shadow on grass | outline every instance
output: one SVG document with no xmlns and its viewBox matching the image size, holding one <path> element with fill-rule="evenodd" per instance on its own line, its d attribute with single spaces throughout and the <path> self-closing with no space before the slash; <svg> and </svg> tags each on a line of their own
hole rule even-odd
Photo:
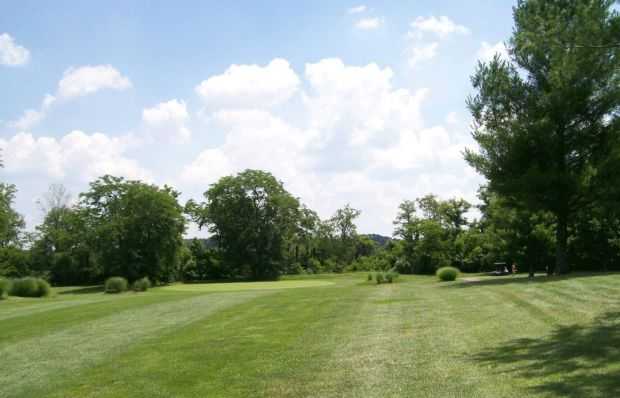
<svg viewBox="0 0 620 398">
<path fill-rule="evenodd" d="M 78 287 L 77 287 L 73 289 L 69 289 L 58 292 L 59 295 L 76 294 L 83 294 L 102 293 L 104 290 L 104 286 L 100 285 L 100 286 Z"/>
<path fill-rule="evenodd" d="M 528 380 L 530 393 L 548 396 L 567 397 L 620 397 L 620 311 L 605 313 L 588 326 L 576 325 L 558 327 L 549 337 L 538 339 L 525 338 L 514 340 L 508 343 L 480 353 L 474 356 L 474 360 L 485 365 L 494 365 L 500 377 L 507 377 Z M 531 386 L 536 379 L 540 379 L 540 384 Z"/>
<path fill-rule="evenodd" d="M 537 275 L 533 278 L 529 278 L 521 275 L 515 276 L 483 276 L 478 280 L 465 280 L 461 279 L 459 283 L 454 283 L 443 285 L 441 287 L 452 288 L 467 288 L 479 286 L 496 286 L 518 284 L 539 284 L 591 277 L 613 275 L 619 275 L 619 273 L 608 272 L 606 273 L 601 272 L 599 273 L 574 273 L 565 275 L 557 276 Z"/>
</svg>

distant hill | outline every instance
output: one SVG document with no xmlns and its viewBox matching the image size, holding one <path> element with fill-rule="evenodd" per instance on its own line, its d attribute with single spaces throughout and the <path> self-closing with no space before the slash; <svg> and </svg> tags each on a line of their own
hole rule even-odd
<svg viewBox="0 0 620 398">
<path fill-rule="evenodd" d="M 365 236 L 366 236 L 375 242 L 380 246 L 382 247 L 386 245 L 392 239 L 389 237 L 377 234 L 365 234 Z"/>
</svg>

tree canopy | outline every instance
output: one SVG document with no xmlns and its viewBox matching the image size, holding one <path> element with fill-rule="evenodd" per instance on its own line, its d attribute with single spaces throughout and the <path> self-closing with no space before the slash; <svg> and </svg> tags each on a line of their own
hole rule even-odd
<svg viewBox="0 0 620 398">
<path fill-rule="evenodd" d="M 555 216 L 557 249 L 555 270 L 559 273 L 567 271 L 567 242 L 570 217 L 576 210 L 592 201 L 601 179 L 602 165 L 608 162 L 618 144 L 618 115 L 620 103 L 620 49 L 616 47 L 597 47 L 580 45 L 586 43 L 612 43 L 620 36 L 620 16 L 611 8 L 613 0 L 520 0 L 514 10 L 515 28 L 508 45 L 510 60 L 505 60 L 497 56 L 490 63 L 481 63 L 472 78 L 475 94 L 467 102 L 475 121 L 474 137 L 479 145 L 479 151 L 466 151 L 466 160 L 488 179 L 490 189 L 535 211 L 549 211 Z"/>
</svg>

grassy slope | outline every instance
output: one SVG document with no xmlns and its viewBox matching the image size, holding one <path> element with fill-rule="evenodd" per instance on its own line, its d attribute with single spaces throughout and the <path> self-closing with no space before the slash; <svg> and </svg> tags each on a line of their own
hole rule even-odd
<svg viewBox="0 0 620 398">
<path fill-rule="evenodd" d="M 393 397 L 397 396 L 486 397 L 548 396 L 553 397 L 620 397 L 620 275 L 576 277 L 528 282 L 521 278 L 485 279 L 475 283 L 440 284 L 428 277 L 405 277 L 399 284 L 375 286 L 364 283 L 365 275 L 322 277 L 334 284 L 278 290 L 215 291 L 159 289 L 143 294 L 105 295 L 100 293 L 59 295 L 50 299 L 13 299 L 0 303 L 0 364 L 0 397 L 50 396 L 111 397 L 245 397 L 250 396 L 305 397 Z"/>
</svg>

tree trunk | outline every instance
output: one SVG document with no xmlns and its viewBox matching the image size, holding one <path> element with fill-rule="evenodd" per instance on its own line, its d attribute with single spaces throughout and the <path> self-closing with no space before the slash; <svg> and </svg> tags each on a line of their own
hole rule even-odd
<svg viewBox="0 0 620 398">
<path fill-rule="evenodd" d="M 556 235 L 556 254 L 555 275 L 564 274 L 568 272 L 567 252 L 567 218 L 566 214 L 561 214 L 557 216 Z"/>
</svg>

